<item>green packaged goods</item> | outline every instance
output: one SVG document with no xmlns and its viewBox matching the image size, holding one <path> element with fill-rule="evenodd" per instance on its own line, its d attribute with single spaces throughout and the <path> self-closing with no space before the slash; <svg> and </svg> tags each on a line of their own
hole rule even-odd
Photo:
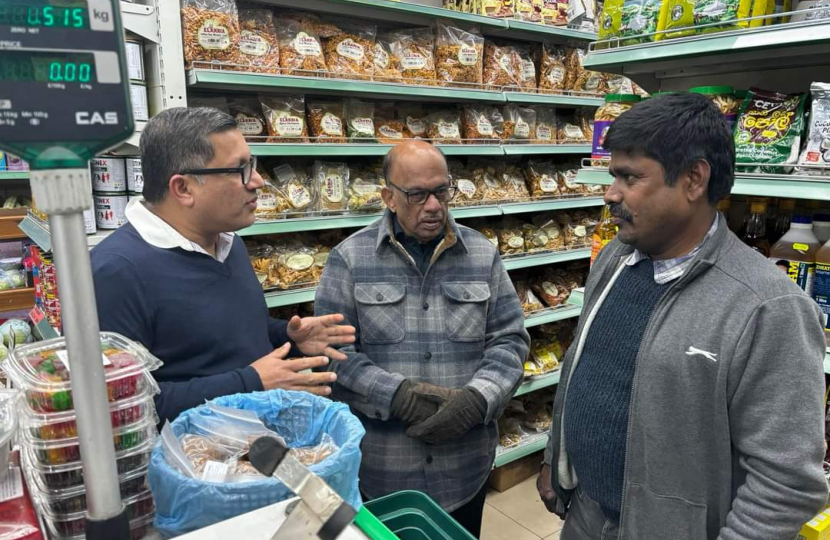
<svg viewBox="0 0 830 540">
<path fill-rule="evenodd" d="M 752 0 L 665 0 L 662 5 L 658 28 L 662 32 L 658 35 L 657 40 L 738 29 L 748 26 L 747 21 L 738 21 L 749 16 L 752 5 Z"/>
<path fill-rule="evenodd" d="M 797 163 L 804 123 L 805 96 L 801 94 L 784 94 L 766 91 L 752 88 L 743 102 L 735 129 L 736 164 L 760 164 L 781 165 Z M 784 173 L 789 171 L 782 167 L 738 167 L 743 171 L 754 171 L 760 168 L 761 172 Z"/>
<path fill-rule="evenodd" d="M 607 0 L 604 4 L 599 32 L 599 39 L 638 37 L 637 39 L 627 39 L 621 43 L 625 45 L 641 42 L 654 41 L 654 34 L 657 30 L 663 0 Z"/>
</svg>

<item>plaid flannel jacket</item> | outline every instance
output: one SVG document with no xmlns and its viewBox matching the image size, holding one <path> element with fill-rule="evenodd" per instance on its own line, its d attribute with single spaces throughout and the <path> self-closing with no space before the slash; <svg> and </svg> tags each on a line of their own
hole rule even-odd
<svg viewBox="0 0 830 540">
<path fill-rule="evenodd" d="M 315 296 L 315 316 L 341 312 L 357 330 L 356 344 L 340 349 L 348 355 L 348 361 L 332 363 L 338 377 L 332 396 L 349 404 L 362 420 L 367 432 L 362 444 L 361 491 L 371 499 L 401 490 L 417 490 L 427 493 L 449 512 L 468 502 L 484 484 L 492 468 L 498 437 L 496 420 L 521 381 L 529 344 L 519 300 L 496 249 L 484 236 L 449 219 L 445 238 L 436 249 L 426 275 L 422 275 L 408 253 L 395 239 L 390 211 L 375 223 L 351 236 L 332 251 Z M 392 399 L 401 382 L 407 378 L 453 388 L 469 386 L 479 391 L 487 403 L 486 421 L 456 440 L 430 445 L 405 436 L 406 424 L 389 418 Z"/>
</svg>

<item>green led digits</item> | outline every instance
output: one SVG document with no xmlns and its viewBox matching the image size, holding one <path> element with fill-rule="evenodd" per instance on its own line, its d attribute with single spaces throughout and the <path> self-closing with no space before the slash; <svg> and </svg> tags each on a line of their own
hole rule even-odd
<svg viewBox="0 0 830 540">
<path fill-rule="evenodd" d="M 26 53 L 7 51 L 0 51 L 0 81 L 62 83 L 95 83 L 95 75 L 94 55 L 87 53 L 73 53 L 39 52 Z"/>
<path fill-rule="evenodd" d="M 0 5 L 0 25 L 23 26 L 50 28 L 81 29 L 88 28 L 88 9 L 85 1 L 61 2 L 62 5 L 48 5 L 57 2 L 40 0 L 42 1 L 7 3 Z"/>
</svg>

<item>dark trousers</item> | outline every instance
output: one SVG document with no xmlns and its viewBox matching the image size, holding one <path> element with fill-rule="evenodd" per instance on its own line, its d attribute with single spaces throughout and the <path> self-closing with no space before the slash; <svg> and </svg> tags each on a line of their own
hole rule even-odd
<svg viewBox="0 0 830 540">
<path fill-rule="evenodd" d="M 474 537 L 478 539 L 481 533 L 481 527 L 486 494 L 488 489 L 486 481 L 484 485 L 479 491 L 469 502 L 450 513 L 450 515 Z"/>
<path fill-rule="evenodd" d="M 560 536 L 561 540 L 616 540 L 619 536 L 619 525 L 605 515 L 599 504 L 594 501 L 578 486 L 576 492 L 572 498 L 569 510 Z"/>
</svg>

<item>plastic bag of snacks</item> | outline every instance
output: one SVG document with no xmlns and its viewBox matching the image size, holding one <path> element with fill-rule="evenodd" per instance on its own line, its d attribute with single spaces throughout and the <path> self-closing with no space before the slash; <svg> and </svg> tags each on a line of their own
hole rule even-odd
<svg viewBox="0 0 830 540">
<path fill-rule="evenodd" d="M 459 28 L 447 25 L 439 21 L 437 25 L 437 37 L 435 51 L 436 77 L 445 85 L 451 85 L 459 83 L 463 86 L 482 84 L 484 46 L 484 39 L 478 30 L 465 31 Z"/>
<path fill-rule="evenodd" d="M 315 183 L 304 171 L 302 167 L 294 167 L 286 163 L 274 168 L 275 183 L 280 192 L 278 203 L 279 207 L 284 207 L 286 215 L 296 215 L 316 212 L 319 208 L 319 192 Z"/>
<path fill-rule="evenodd" d="M 534 291 L 543 301 L 546 305 L 553 308 L 565 303 L 574 287 L 570 287 L 568 281 L 561 275 L 559 275 L 547 268 L 541 274 L 532 281 L 531 286 Z"/>
<path fill-rule="evenodd" d="M 606 93 L 607 87 L 605 76 L 599 72 L 587 70 L 582 67 L 584 60 L 587 55 L 587 50 L 580 48 L 574 48 L 569 51 L 565 61 L 567 69 L 568 81 L 566 84 L 567 89 L 575 92 L 600 95 Z"/>
<path fill-rule="evenodd" d="M 594 139 L 594 110 L 586 107 L 576 109 L 575 119 L 589 143 Z"/>
<path fill-rule="evenodd" d="M 274 253 L 272 257 L 272 271 L 275 277 L 274 284 L 278 289 L 285 290 L 309 287 L 317 283 L 316 273 L 314 267 L 315 257 L 319 251 L 312 246 L 303 244 L 301 240 L 280 240 L 273 243 Z"/>
<path fill-rule="evenodd" d="M 531 107 L 536 113 L 536 124 L 534 136 L 532 138 L 532 142 L 536 144 L 553 144 L 557 142 L 557 137 L 556 112 L 555 108 L 547 106 L 535 106 Z"/>
<path fill-rule="evenodd" d="M 579 169 L 579 164 L 566 164 L 558 167 L 558 173 L 560 185 L 560 192 L 564 195 L 570 195 L 585 194 L 589 189 L 586 184 L 581 184 L 576 181 Z"/>
<path fill-rule="evenodd" d="M 492 141 L 501 139 L 504 125 L 504 119 L 500 111 L 494 107 L 483 106 L 479 105 L 469 105 L 464 108 L 463 121 L 463 126 L 464 138 L 469 143 L 473 143 L 480 140 L 484 141 L 488 140 Z"/>
<path fill-rule="evenodd" d="M 798 159 L 804 123 L 805 94 L 784 94 L 752 88 L 743 103 L 734 134 L 735 138 L 736 162 L 739 166 L 744 163 L 759 164 L 795 164 Z M 788 171 L 783 167 L 761 167 L 761 172 L 781 173 Z M 751 167 L 739 167 L 739 170 L 756 169 Z"/>
<path fill-rule="evenodd" d="M 541 17 L 543 24 L 555 26 L 566 26 L 568 23 L 569 0 L 543 0 L 543 4 L 541 8 Z"/>
<path fill-rule="evenodd" d="M 566 60 L 568 57 L 568 49 L 562 46 L 550 44 L 546 42 L 542 44 L 542 51 L 540 61 L 540 70 L 538 86 L 540 91 L 563 91 L 568 89 L 569 74 Z"/>
<path fill-rule="evenodd" d="M 504 126 L 502 140 L 509 141 L 528 142 L 533 138 L 536 131 L 536 119 L 537 115 L 536 110 L 519 106 L 511 103 L 504 108 Z"/>
<path fill-rule="evenodd" d="M 320 209 L 323 211 L 342 211 L 347 209 L 348 200 L 346 196 L 349 184 L 349 168 L 346 163 L 326 162 L 317 160 L 314 164 L 313 171 L 313 176 L 320 194 Z"/>
<path fill-rule="evenodd" d="M 523 226 L 523 233 L 525 241 L 525 251 L 528 253 L 546 251 L 549 240 L 545 231 L 533 224 L 525 223 Z"/>
<path fill-rule="evenodd" d="M 459 161 L 453 160 L 449 162 L 449 172 L 457 189 L 453 202 L 454 205 L 460 206 L 477 203 L 484 197 L 484 190 L 478 187 L 472 175 Z"/>
<path fill-rule="evenodd" d="M 427 116 L 424 112 L 423 107 L 419 104 L 399 104 L 396 109 L 398 118 L 404 122 L 404 138 L 415 138 L 419 139 L 427 136 L 427 131 L 428 127 Z"/>
<path fill-rule="evenodd" d="M 403 82 L 403 71 L 400 62 L 395 61 L 392 49 L 392 44 L 394 40 L 394 35 L 385 34 L 377 35 L 373 51 L 373 80 L 377 82 L 390 82 L 399 83 Z"/>
<path fill-rule="evenodd" d="M 497 231 L 499 240 L 500 252 L 504 256 L 521 254 L 525 252 L 525 242 L 522 222 L 514 218 L 506 218 L 501 223 Z"/>
<path fill-rule="evenodd" d="M 658 30 L 667 32 L 658 35 L 657 40 L 674 38 L 703 33 L 719 32 L 729 30 L 735 30 L 749 26 L 748 22 L 744 21 L 738 22 L 738 19 L 749 17 L 753 2 L 749 0 L 664 0 L 662 4 L 659 19 Z M 705 25 L 717 25 L 703 28 L 696 28 Z"/>
<path fill-rule="evenodd" d="M 240 36 L 238 45 L 239 53 L 238 62 L 243 70 L 264 73 L 280 73 L 280 58 L 279 45 L 273 18 L 273 12 L 269 9 L 239 9 L 239 16 Z"/>
<path fill-rule="evenodd" d="M 375 137 L 374 112 L 375 108 L 374 103 L 353 99 L 346 100 L 345 108 L 347 131 L 349 142 L 355 142 L 372 143 L 376 142 Z"/>
<path fill-rule="evenodd" d="M 540 214 L 533 217 L 533 223 L 544 233 L 548 240 L 545 250 L 549 251 L 563 249 L 565 240 L 564 235 L 560 226 L 551 214 Z"/>
<path fill-rule="evenodd" d="M 707 86 L 705 87 L 699 87 L 691 88 L 689 91 L 693 93 L 699 93 L 711 99 L 721 112 L 731 131 L 734 131 L 734 127 L 737 120 L 738 113 L 742 102 L 735 96 L 734 88 L 730 86 Z"/>
<path fill-rule="evenodd" d="M 340 25 L 340 32 L 334 36 L 323 39 L 323 46 L 326 65 L 330 73 L 336 77 L 370 80 L 374 72 L 374 51 L 376 31 L 376 26 L 360 26 Z"/>
<path fill-rule="evenodd" d="M 309 102 L 307 106 L 309 127 L 311 136 L 316 142 L 335 143 L 342 143 L 346 142 L 344 122 L 344 103 L 340 100 L 332 100 L 330 101 L 321 101 Z"/>
<path fill-rule="evenodd" d="M 583 127 L 578 123 L 575 115 L 570 115 L 560 114 L 557 118 L 557 142 L 565 144 L 584 144 L 590 142 L 587 134 L 583 131 Z"/>
<path fill-rule="evenodd" d="M 812 168 L 798 168 L 799 173 L 809 175 L 827 175 L 830 168 L 830 83 L 813 82 L 810 88 L 812 96 L 810 123 L 805 147 L 799 159 L 799 165 L 808 165 Z M 824 167 L 822 169 L 812 167 L 816 166 Z"/>
<path fill-rule="evenodd" d="M 514 53 L 518 67 L 517 80 L 514 82 L 520 91 L 535 92 L 537 88 L 537 70 L 531 47 L 528 45 L 517 44 L 513 48 Z"/>
<path fill-rule="evenodd" d="M 560 192 L 558 181 L 558 174 L 553 164 L 547 161 L 537 161 L 531 160 L 527 163 L 526 170 L 527 182 L 532 198 L 546 198 L 559 196 Z"/>
<path fill-rule="evenodd" d="M 257 190 L 257 206 L 255 212 L 255 216 L 257 220 L 271 220 L 279 218 L 281 213 L 285 211 L 284 203 L 281 204 L 282 201 L 279 192 L 270 175 L 262 168 L 258 164 L 257 171 L 263 179 L 263 186 Z"/>
<path fill-rule="evenodd" d="M 522 308 L 525 315 L 537 311 L 544 309 L 544 305 L 542 303 L 534 293 L 527 281 L 518 281 L 515 285 L 517 294 L 522 305 Z"/>
<path fill-rule="evenodd" d="M 591 237 L 596 226 L 597 221 L 587 215 L 575 215 L 572 222 L 562 223 L 565 235 L 565 245 L 570 249 L 576 249 L 590 246 L 592 239 Z"/>
<path fill-rule="evenodd" d="M 483 83 L 487 89 L 498 89 L 514 85 L 519 79 L 519 72 L 518 57 L 513 46 L 490 41 L 488 40 L 485 44 L 484 52 L 483 71 Z"/>
<path fill-rule="evenodd" d="M 311 23 L 306 20 L 302 21 L 286 17 L 276 20 L 277 34 L 279 39 L 280 57 L 280 66 L 286 75 L 324 76 L 327 69 L 321 42 Z"/>
<path fill-rule="evenodd" d="M 482 192 L 481 200 L 491 202 L 504 201 L 508 195 L 508 190 L 503 181 L 501 174 L 502 165 L 498 162 L 486 160 L 474 160 L 470 164 L 474 181 L 477 189 Z"/>
<path fill-rule="evenodd" d="M 453 144 L 461 144 L 462 140 L 460 114 L 455 110 L 446 109 L 432 112 L 427 117 L 427 129 L 426 138 L 430 140 L 434 143 Z"/>
<path fill-rule="evenodd" d="M 516 164 L 506 163 L 501 172 L 501 177 L 506 189 L 507 193 L 505 200 L 510 201 L 526 201 L 531 197 L 526 184 L 524 175 L 520 167 Z"/>
<path fill-rule="evenodd" d="M 405 82 L 412 84 L 435 85 L 436 76 L 434 55 L 435 37 L 433 28 L 416 28 L 407 30 L 401 30 L 387 34 L 391 48 L 393 65 L 401 71 Z"/>
<path fill-rule="evenodd" d="M 470 226 L 480 233 L 497 249 L 499 248 L 498 237 L 496 230 L 492 226 L 486 222 L 482 220 L 470 224 Z"/>
<path fill-rule="evenodd" d="M 246 139 L 252 139 L 256 142 L 264 142 L 268 133 L 267 124 L 263 115 L 263 110 L 259 100 L 255 97 L 231 97 L 227 102 L 228 112 L 236 121 L 238 129 Z"/>
<path fill-rule="evenodd" d="M 391 103 L 384 105 L 376 102 L 375 118 L 374 116 L 375 135 L 378 142 L 384 144 L 396 144 L 402 142 L 405 137 L 405 123 L 397 118 L 397 115 L 393 104 Z"/>
<path fill-rule="evenodd" d="M 184 43 L 184 55 L 187 67 L 192 67 L 194 62 L 225 63 L 236 63 L 238 54 L 239 30 L 238 14 L 235 0 L 182 0 L 181 6 L 182 31 Z"/>
<path fill-rule="evenodd" d="M 625 45 L 648 41 L 654 41 L 661 10 L 662 0 L 605 0 L 599 26 L 599 39 L 603 40 L 615 37 L 622 38 L 629 38 L 648 34 L 652 35 L 636 39 L 627 39 L 621 43 Z"/>
<path fill-rule="evenodd" d="M 378 212 L 384 209 L 384 203 L 381 195 L 384 184 L 378 175 L 371 168 L 365 168 L 355 171 L 350 171 L 350 178 L 348 190 L 348 210 L 354 212 Z"/>
<path fill-rule="evenodd" d="M 267 125 L 269 137 L 268 143 L 303 143 L 308 142 L 308 134 L 305 116 L 305 107 L 304 96 L 272 96 L 260 94 L 259 98 Z"/>
</svg>

